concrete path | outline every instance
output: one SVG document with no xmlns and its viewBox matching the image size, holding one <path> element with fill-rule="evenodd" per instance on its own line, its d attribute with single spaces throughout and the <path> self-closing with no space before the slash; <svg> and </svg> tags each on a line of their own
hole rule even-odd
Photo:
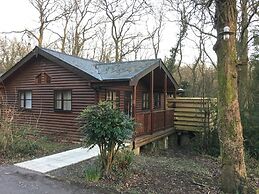
<svg viewBox="0 0 259 194">
<path fill-rule="evenodd" d="M 95 147 L 91 149 L 85 148 L 79 148 L 71 150 L 56 154 L 32 160 L 19 163 L 15 164 L 15 166 L 21 167 L 27 169 L 42 173 L 44 173 L 60 168 L 86 160 L 98 155 L 99 154 L 99 150 L 97 146 L 95 146 Z"/>
</svg>

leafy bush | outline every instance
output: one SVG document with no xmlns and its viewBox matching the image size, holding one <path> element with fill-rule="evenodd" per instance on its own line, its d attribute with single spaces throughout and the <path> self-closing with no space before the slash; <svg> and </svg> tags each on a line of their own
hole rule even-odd
<svg viewBox="0 0 259 194">
<path fill-rule="evenodd" d="M 91 165 L 86 168 L 84 174 L 85 172 L 85 177 L 88 182 L 96 182 L 101 178 L 101 174 L 102 175 L 100 166 L 96 164 L 93 164 Z"/>
<path fill-rule="evenodd" d="M 123 144 L 125 140 L 130 139 L 132 135 L 134 127 L 134 123 L 133 120 L 119 110 L 112 107 L 112 103 L 108 102 L 100 102 L 98 105 L 90 106 L 85 109 L 80 113 L 79 120 L 80 128 L 85 136 L 83 143 L 84 146 L 92 148 L 93 146 L 98 145 L 100 152 L 101 164 L 102 172 L 107 175 L 111 172 L 112 166 L 116 155 L 119 149 Z"/>
</svg>

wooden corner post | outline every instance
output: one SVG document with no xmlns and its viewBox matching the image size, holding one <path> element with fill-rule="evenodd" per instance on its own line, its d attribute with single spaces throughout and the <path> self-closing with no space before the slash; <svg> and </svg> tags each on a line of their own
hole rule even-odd
<svg viewBox="0 0 259 194">
<path fill-rule="evenodd" d="M 154 127 L 153 120 L 153 114 L 154 98 L 154 70 L 152 70 L 150 78 L 150 96 L 149 94 L 150 98 L 149 103 L 150 103 L 149 105 L 150 109 L 150 113 L 151 125 L 151 135 L 153 132 L 153 125 Z"/>
<path fill-rule="evenodd" d="M 167 75 L 165 72 L 164 81 L 164 129 L 166 129 L 166 123 L 167 121 L 166 122 L 167 114 L 167 110 L 166 112 L 167 108 Z"/>
<path fill-rule="evenodd" d="M 133 86 L 133 92 L 132 99 L 133 97 L 132 102 L 132 117 L 135 118 L 136 116 L 136 105 L 137 91 L 137 84 Z"/>
</svg>

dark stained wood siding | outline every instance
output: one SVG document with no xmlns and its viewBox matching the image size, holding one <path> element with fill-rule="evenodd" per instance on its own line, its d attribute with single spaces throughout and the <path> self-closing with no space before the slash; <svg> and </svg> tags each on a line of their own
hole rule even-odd
<svg viewBox="0 0 259 194">
<path fill-rule="evenodd" d="M 63 138 L 67 138 L 71 140 L 78 140 L 81 136 L 77 123 L 76 118 L 83 109 L 87 106 L 95 103 L 95 91 L 90 86 L 91 77 L 87 78 L 83 78 L 59 65 L 53 63 L 38 56 L 38 59 L 34 59 L 30 63 L 26 64 L 4 82 L 7 104 L 16 104 L 16 118 L 19 123 L 25 124 L 29 124 L 42 130 L 42 133 L 60 136 Z M 67 89 L 72 91 L 72 112 L 54 112 L 54 90 L 61 90 Z M 18 90 L 32 90 L 32 111 L 20 111 L 17 109 L 18 105 Z M 43 83 L 39 84 L 35 83 L 35 77 L 41 73 L 46 73 L 51 79 L 51 83 L 47 84 Z"/>
</svg>

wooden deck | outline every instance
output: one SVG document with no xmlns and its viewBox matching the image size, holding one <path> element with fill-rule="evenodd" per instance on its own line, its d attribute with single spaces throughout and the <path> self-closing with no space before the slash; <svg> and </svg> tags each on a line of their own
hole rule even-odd
<svg viewBox="0 0 259 194">
<path fill-rule="evenodd" d="M 148 135 L 144 135 L 136 137 L 134 141 L 134 146 L 135 148 L 140 147 L 147 144 L 162 138 L 165 137 L 166 137 L 174 133 L 175 133 L 175 131 L 174 127 L 173 127 L 160 131 L 155 132 L 152 134 Z"/>
</svg>

